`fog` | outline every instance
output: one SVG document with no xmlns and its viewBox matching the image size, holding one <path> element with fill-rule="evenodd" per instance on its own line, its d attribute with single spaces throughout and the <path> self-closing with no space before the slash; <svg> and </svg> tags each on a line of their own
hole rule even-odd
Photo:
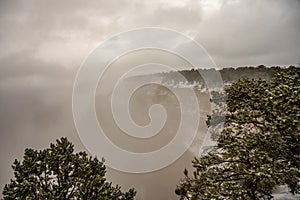
<svg viewBox="0 0 300 200">
<path fill-rule="evenodd" d="M 86 2 L 77 0 L 58 1 L 16 0 L 0 0 L 0 132 L 1 136 L 0 145 L 0 188 L 13 177 L 11 165 L 15 158 L 21 159 L 25 148 L 44 148 L 61 136 L 67 136 L 74 144 L 77 151 L 86 150 L 79 137 L 73 121 L 72 108 L 72 89 L 76 73 L 83 61 L 96 46 L 114 34 L 134 28 L 154 26 L 173 29 L 196 40 L 203 45 L 217 65 L 221 67 L 264 64 L 269 65 L 288 65 L 300 62 L 300 2 L 296 0 L 247 0 L 243 1 L 235 0 L 178 0 L 166 1 L 162 0 L 146 1 L 131 0 L 93 1 Z M 110 67 L 109 75 L 100 82 L 96 95 L 97 117 L 105 126 L 108 131 L 116 134 L 108 137 L 117 144 L 132 151 L 142 152 L 159 148 L 171 139 L 179 119 L 176 100 L 165 88 L 154 86 L 145 87 L 136 93 L 132 101 L 131 113 L 138 124 L 144 125 L 149 122 L 147 109 L 153 102 L 165 105 L 169 115 L 166 125 L 160 134 L 148 141 L 132 140 L 117 129 L 111 118 L 108 101 L 114 81 L 125 71 L 138 64 L 156 61 L 179 69 L 192 67 L 179 58 L 162 53 L 147 52 L 143 54 L 134 54 L 120 60 Z M 191 148 L 176 162 L 164 169 L 144 175 L 123 173 L 108 169 L 108 179 L 124 188 L 137 187 L 139 199 L 174 199 L 174 190 L 183 173 L 183 168 L 190 168 L 190 161 L 198 153 L 206 128 L 202 117 L 199 132 Z M 209 111 L 208 95 L 199 95 L 199 105 Z M 150 91 L 148 97 L 144 91 Z"/>
</svg>

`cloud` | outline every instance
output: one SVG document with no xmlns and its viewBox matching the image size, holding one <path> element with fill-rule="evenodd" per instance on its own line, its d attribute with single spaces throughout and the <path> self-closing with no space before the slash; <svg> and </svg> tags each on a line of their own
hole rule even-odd
<svg viewBox="0 0 300 200">
<path fill-rule="evenodd" d="M 266 1 L 252 0 L 239 1 L 227 0 L 208 1 L 204 0 L 195 1 L 191 0 L 179 1 L 136 1 L 122 0 L 82 2 L 78 0 L 61 2 L 57 0 L 51 1 L 51 4 L 47 2 L 34 0 L 25 1 L 14 1 L 2 0 L 0 8 L 0 40 L 1 44 L 0 57 L 28 49 L 35 49 L 35 56 L 47 61 L 56 62 L 69 67 L 78 67 L 81 62 L 96 45 L 111 35 L 134 28 L 149 26 L 159 26 L 174 29 L 190 36 L 197 35 L 196 40 L 206 48 L 219 65 L 224 66 L 231 65 L 264 64 L 289 64 L 298 63 L 300 59 L 299 47 L 300 41 L 298 34 L 300 30 L 300 16 L 299 12 L 300 4 L 298 0 L 283 1 L 283 0 Z"/>
<path fill-rule="evenodd" d="M 0 187 L 7 183 L 12 174 L 10 166 L 14 158 L 21 158 L 25 147 L 43 148 L 47 146 L 51 141 L 62 136 L 68 136 L 79 150 L 84 149 L 76 133 L 72 117 L 71 102 L 72 86 L 76 71 L 92 49 L 96 47 L 98 43 L 117 33 L 139 27 L 159 26 L 176 30 L 192 37 L 196 35 L 196 40 L 205 47 L 219 66 L 259 64 L 291 64 L 300 62 L 300 4 L 298 0 L 261 0 L 218 0 L 214 1 L 200 0 L 155 0 L 151 1 L 129 0 L 94 0 L 90 1 L 72 0 L 61 1 L 57 0 L 46 1 L 34 0 L 0 0 L 0 132 L 1 136 L 0 145 L 1 168 Z M 172 56 L 159 57 L 156 52 L 149 55 L 160 61 L 169 61 Z M 132 60 L 127 59 L 125 65 L 137 62 L 136 57 L 131 55 Z M 140 60 L 150 54 L 142 54 Z M 172 65 L 177 59 L 172 59 Z M 117 176 L 114 171 L 111 176 Z"/>
<path fill-rule="evenodd" d="M 134 28 L 148 26 L 159 26 L 171 28 L 183 32 L 189 32 L 200 21 L 201 15 L 201 6 L 194 6 L 188 1 L 178 1 L 171 2 L 165 1 L 157 1 L 143 2 L 136 0 L 132 1 L 126 0 L 118 1 L 114 0 L 110 1 L 93 1 L 85 2 L 76 0 L 63 2 L 56 0 L 51 1 L 51 4 L 43 1 L 32 0 L 26 1 L 11 1 L 5 0 L 1 1 L 0 16 L 0 40 L 2 47 L 0 51 L 0 56 L 8 55 L 15 52 L 30 49 L 35 49 L 38 56 L 49 61 L 56 60 L 65 65 L 73 67 L 77 67 L 87 54 L 100 42 L 107 38 L 111 35 Z"/>
<path fill-rule="evenodd" d="M 0 177 L 0 186 L 2 190 L 4 185 L 12 176 L 12 172 L 10 167 L 15 157 L 20 159 L 25 148 L 29 147 L 38 148 L 43 148 L 48 146 L 49 142 L 63 136 L 68 136 L 76 142 L 79 149 L 81 144 L 75 134 L 75 129 L 73 124 L 71 108 L 71 95 L 74 72 L 63 67 L 56 63 L 51 63 L 30 57 L 31 52 L 22 52 L 0 59 L 0 133 L 1 137 L 0 144 L 0 156 L 1 160 Z"/>
<path fill-rule="evenodd" d="M 261 63 L 272 65 L 273 64 L 290 64 L 297 63 L 300 58 L 299 48 L 300 44 L 300 39 L 298 35 L 300 31 L 300 5 L 299 1 L 283 1 L 279 0 L 271 1 L 246 0 L 235 3 L 228 1 L 223 4 L 219 10 L 201 23 L 199 28 L 199 32 L 196 40 L 203 44 L 211 54 L 218 64 L 223 66 L 234 65 L 260 64 Z"/>
</svg>

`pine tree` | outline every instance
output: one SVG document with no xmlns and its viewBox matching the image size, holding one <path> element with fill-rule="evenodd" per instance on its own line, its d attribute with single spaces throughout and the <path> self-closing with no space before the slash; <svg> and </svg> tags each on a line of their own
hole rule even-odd
<svg viewBox="0 0 300 200">
<path fill-rule="evenodd" d="M 252 200 L 263 199 L 273 199 L 272 192 L 275 187 L 279 185 L 287 185 L 292 194 L 300 194 L 300 80 L 300 72 L 299 68 L 293 67 L 286 69 L 281 69 L 277 73 L 270 81 L 260 80 L 250 80 L 246 79 L 238 81 L 226 90 L 227 106 L 228 111 L 226 117 L 224 128 L 219 137 L 217 143 L 208 154 L 193 160 L 194 171 L 192 177 L 185 172 L 185 177 L 180 183 L 175 192 L 183 199 L 246 199 Z"/>
<path fill-rule="evenodd" d="M 62 138 L 55 144 L 51 144 L 49 148 L 40 151 L 31 149 L 26 149 L 23 161 L 22 162 L 15 160 L 12 166 L 15 178 L 10 183 L 5 185 L 3 192 L 4 200 L 27 199 L 43 200 L 50 199 L 98 199 L 109 200 L 114 199 L 133 200 L 136 193 L 133 188 L 127 192 L 123 193 L 118 185 L 114 187 L 111 182 L 107 182 L 105 177 L 106 169 L 104 164 L 96 158 L 89 157 L 85 152 L 74 153 L 74 146 L 66 138 Z"/>
</svg>

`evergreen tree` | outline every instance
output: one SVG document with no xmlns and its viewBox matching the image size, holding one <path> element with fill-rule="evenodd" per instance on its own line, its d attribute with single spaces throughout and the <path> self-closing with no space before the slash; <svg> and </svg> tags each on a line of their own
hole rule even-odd
<svg viewBox="0 0 300 200">
<path fill-rule="evenodd" d="M 22 162 L 15 160 L 12 166 L 13 167 L 15 179 L 11 180 L 11 182 L 4 187 L 3 194 L 4 200 L 27 199 L 35 199 L 39 200 L 52 199 L 93 199 L 110 200 L 114 199 L 116 200 L 133 200 L 136 193 L 133 188 L 127 192 L 123 193 L 118 185 L 114 187 L 111 182 L 107 182 L 105 178 L 106 169 L 105 165 L 96 158 L 89 157 L 85 152 L 74 153 L 74 146 L 66 138 L 62 138 L 55 144 L 51 144 L 49 148 L 39 151 L 31 149 L 26 149 L 23 161 Z"/>
<path fill-rule="evenodd" d="M 273 199 L 272 192 L 275 187 L 279 185 L 287 185 L 292 194 L 300 194 L 300 80 L 300 69 L 295 67 L 289 67 L 291 68 L 278 70 L 278 72 L 270 81 L 260 80 L 250 80 L 246 79 L 238 81 L 226 90 L 227 104 L 227 110 L 224 128 L 219 137 L 216 146 L 213 147 L 209 153 L 199 158 L 195 158 L 193 162 L 194 171 L 193 175 L 189 175 L 187 171 L 184 172 L 185 176 L 175 191 L 183 199 L 247 199 L 251 200 L 264 199 Z"/>
</svg>

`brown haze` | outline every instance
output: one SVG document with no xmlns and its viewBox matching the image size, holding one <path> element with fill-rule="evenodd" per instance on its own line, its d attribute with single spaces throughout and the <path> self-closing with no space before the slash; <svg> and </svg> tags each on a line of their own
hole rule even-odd
<svg viewBox="0 0 300 200">
<path fill-rule="evenodd" d="M 66 135 L 75 144 L 76 150 L 86 150 L 79 139 L 74 124 L 72 113 L 72 87 L 76 73 L 84 59 L 98 44 L 114 34 L 134 28 L 149 26 L 171 28 L 195 39 L 206 48 L 219 67 L 267 64 L 265 65 L 286 65 L 300 63 L 300 5 L 299 0 L 189 0 L 157 0 L 151 1 L 129 0 L 92 1 L 68 0 L 64 1 L 56 0 L 47 1 L 33 0 L 0 0 L 0 160 L 0 189 L 13 177 L 11 165 L 15 158 L 21 159 L 25 148 L 29 147 L 40 149 L 46 147 L 56 139 Z M 178 120 L 177 102 L 169 91 L 164 88 L 155 85 L 145 87 L 136 93 L 130 104 L 133 117 L 141 126 L 149 121 L 147 109 L 152 103 L 161 103 L 166 106 L 169 116 L 166 126 L 159 135 L 146 142 L 134 140 L 122 134 L 112 123 L 107 100 L 110 94 L 113 83 L 127 68 L 145 62 L 155 62 L 163 63 L 179 68 L 191 68 L 179 58 L 159 52 L 160 58 L 154 53 L 148 52 L 142 55 L 128 55 L 128 58 L 120 59 L 106 78 L 112 80 L 103 80 L 98 89 L 96 99 L 98 119 L 112 135 L 108 135 L 114 142 L 129 150 L 142 152 L 158 148 L 171 139 Z M 198 138 L 188 152 L 175 163 L 167 168 L 159 171 L 143 175 L 121 173 L 112 170 L 108 170 L 108 179 L 120 184 L 125 189 L 129 187 L 137 187 L 139 199 L 174 199 L 174 189 L 185 167 L 189 167 L 191 158 L 197 154 L 205 128 L 203 117 Z M 208 97 L 199 94 L 200 106 L 209 110 Z M 151 96 L 143 96 L 146 90 L 153 91 Z"/>
</svg>

